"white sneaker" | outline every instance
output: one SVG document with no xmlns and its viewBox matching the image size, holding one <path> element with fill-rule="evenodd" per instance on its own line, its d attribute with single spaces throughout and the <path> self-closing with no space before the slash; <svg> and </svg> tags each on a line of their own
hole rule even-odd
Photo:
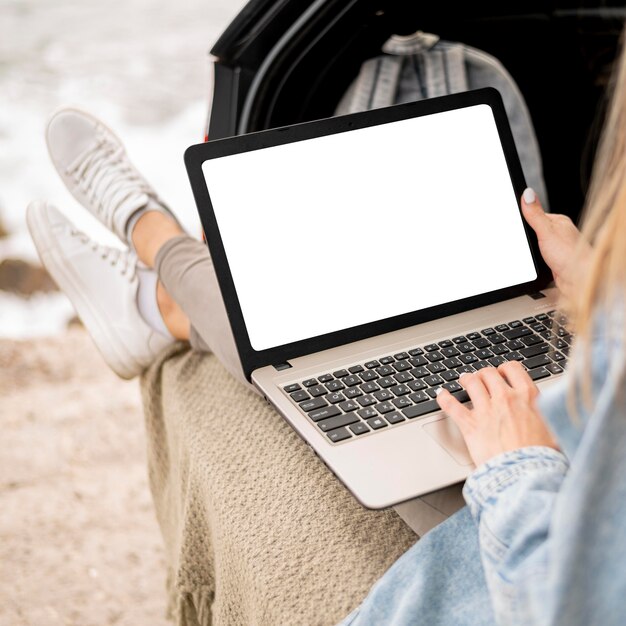
<svg viewBox="0 0 626 626">
<path fill-rule="evenodd" d="M 125 243 L 132 244 L 127 239 L 127 228 L 129 220 L 138 210 L 149 205 L 175 217 L 158 197 L 156 193 L 129 160 L 122 143 L 108 127 L 93 116 L 75 109 L 63 109 L 55 114 L 48 123 L 46 134 L 47 145 L 52 162 L 68 189 L 77 200 Z"/>
<path fill-rule="evenodd" d="M 41 260 L 47 270 L 75 307 L 76 311 L 108 365 L 122 378 L 129 379 L 141 373 L 165 347 L 173 343 L 172 339 L 167 338 L 150 328 L 140 315 L 136 301 L 139 282 L 137 275 L 137 256 L 130 251 L 101 246 L 76 229 L 72 223 L 53 206 L 42 202 L 32 202 L 27 209 L 27 224 Z"/>
</svg>

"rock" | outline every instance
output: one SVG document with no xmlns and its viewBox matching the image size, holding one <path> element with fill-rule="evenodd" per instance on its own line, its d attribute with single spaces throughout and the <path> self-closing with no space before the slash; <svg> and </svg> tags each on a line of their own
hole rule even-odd
<svg viewBox="0 0 626 626">
<path fill-rule="evenodd" d="M 8 237 L 10 233 L 9 232 L 3 222 L 1 218 L 0 219 L 0 239 L 2 239 Z"/>
<path fill-rule="evenodd" d="M 20 295 L 28 296 L 36 292 L 45 292 L 58 291 L 58 288 L 47 272 L 43 267 L 18 259 L 5 259 L 0 262 L 0 290 L 6 291 Z"/>
</svg>

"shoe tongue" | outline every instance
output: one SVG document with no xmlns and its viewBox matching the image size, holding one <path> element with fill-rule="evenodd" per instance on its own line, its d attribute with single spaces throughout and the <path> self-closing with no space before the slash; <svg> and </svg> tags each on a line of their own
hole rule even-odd
<svg viewBox="0 0 626 626">
<path fill-rule="evenodd" d="M 113 214 L 114 218 L 114 222 L 113 226 L 116 233 L 120 238 L 125 239 L 127 226 L 130 219 L 136 212 L 148 206 L 150 198 L 146 193 L 140 193 L 132 194 L 121 203 Z"/>
</svg>

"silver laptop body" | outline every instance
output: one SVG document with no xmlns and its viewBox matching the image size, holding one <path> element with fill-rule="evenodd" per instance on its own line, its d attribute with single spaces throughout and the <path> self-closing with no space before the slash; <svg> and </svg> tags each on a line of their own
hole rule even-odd
<svg viewBox="0 0 626 626">
<path fill-rule="evenodd" d="M 191 146 L 186 153 L 186 164 L 245 374 L 362 505 L 378 510 L 464 480 L 473 467 L 458 430 L 436 406 L 434 390 L 444 384 L 463 401 L 468 400 L 457 381 L 458 373 L 514 359 L 522 361 L 540 386 L 551 384 L 564 370 L 570 337 L 556 313 L 556 290 L 545 288 L 550 276 L 538 253 L 537 242 L 521 217 L 518 200 L 525 184 L 499 93 L 487 89 Z"/>
</svg>

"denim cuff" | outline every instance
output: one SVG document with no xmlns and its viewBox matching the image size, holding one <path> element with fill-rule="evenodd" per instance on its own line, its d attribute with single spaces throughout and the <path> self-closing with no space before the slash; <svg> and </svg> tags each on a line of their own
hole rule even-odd
<svg viewBox="0 0 626 626">
<path fill-rule="evenodd" d="M 553 477 L 555 473 L 565 476 L 569 467 L 568 461 L 564 454 L 550 447 L 538 446 L 531 446 L 500 454 L 479 467 L 466 481 L 463 491 L 463 495 L 474 518 L 478 520 L 481 510 L 487 505 L 494 504 L 499 494 L 529 475 L 549 474 Z"/>
</svg>

